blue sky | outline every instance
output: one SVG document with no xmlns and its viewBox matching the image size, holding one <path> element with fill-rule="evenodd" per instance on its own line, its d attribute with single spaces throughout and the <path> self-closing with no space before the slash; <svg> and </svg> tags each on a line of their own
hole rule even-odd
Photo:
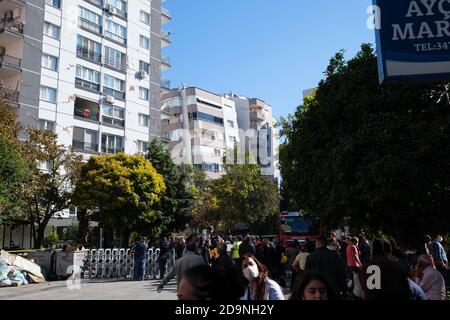
<svg viewBox="0 0 450 320">
<path fill-rule="evenodd" d="M 284 116 L 293 112 L 301 102 L 303 90 L 316 86 L 333 54 L 344 48 L 348 59 L 358 51 L 362 42 L 374 42 L 374 32 L 366 27 L 368 15 L 366 11 L 372 0 L 290 0 L 280 1 L 258 0 L 167 0 L 164 6 L 172 12 L 173 21 L 163 27 L 172 32 L 172 46 L 163 49 L 164 54 L 171 57 L 172 69 L 163 75 L 170 80 L 173 87 L 179 87 L 183 82 L 188 86 L 196 86 L 218 93 L 233 92 L 237 94 L 260 98 L 272 105 L 275 117 Z"/>
</svg>

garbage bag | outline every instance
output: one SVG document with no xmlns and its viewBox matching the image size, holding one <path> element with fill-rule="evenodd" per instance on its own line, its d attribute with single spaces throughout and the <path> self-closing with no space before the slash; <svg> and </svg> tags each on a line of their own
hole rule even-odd
<svg viewBox="0 0 450 320">
<path fill-rule="evenodd" d="M 11 281 L 13 286 L 14 285 L 18 285 L 16 286 L 24 285 L 28 284 L 28 283 L 25 277 L 19 269 L 15 267 L 10 267 L 10 270 L 8 274 L 8 277 Z"/>
<path fill-rule="evenodd" d="M 12 285 L 12 283 L 10 279 L 8 278 L 3 278 L 5 279 L 0 279 L 0 287 L 8 287 Z"/>
<path fill-rule="evenodd" d="M 8 267 L 6 263 L 3 259 L 0 258 L 0 281 L 2 281 L 6 279 L 8 279 Z"/>
</svg>

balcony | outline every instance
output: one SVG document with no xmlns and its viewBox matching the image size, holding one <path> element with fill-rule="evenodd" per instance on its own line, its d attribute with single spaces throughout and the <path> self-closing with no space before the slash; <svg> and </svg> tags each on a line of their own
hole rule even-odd
<svg viewBox="0 0 450 320">
<path fill-rule="evenodd" d="M 77 49 L 77 56 L 84 59 L 88 60 L 92 62 L 98 63 L 100 64 L 102 59 L 102 55 L 101 54 L 91 50 L 78 46 Z"/>
<path fill-rule="evenodd" d="M 103 63 L 105 66 L 121 72 L 126 73 L 127 67 L 125 63 L 120 60 L 104 57 L 103 62 Z"/>
<path fill-rule="evenodd" d="M 125 92 L 120 91 L 112 89 L 112 88 L 107 87 L 103 87 L 103 95 L 108 96 L 106 95 L 110 95 L 120 100 L 125 100 Z"/>
<path fill-rule="evenodd" d="M 15 33 L 16 34 L 23 35 L 23 23 L 10 18 L 3 18 L 1 19 L 0 20 L 0 33 L 9 32 Z"/>
<path fill-rule="evenodd" d="M 79 17 L 79 27 L 84 30 L 100 35 L 102 34 L 102 27 L 88 20 L 81 17 Z"/>
<path fill-rule="evenodd" d="M 163 71 L 167 70 L 171 68 L 171 62 L 170 57 L 163 57 L 165 56 L 161 57 L 161 71 Z"/>
<path fill-rule="evenodd" d="M 16 69 L 20 70 L 21 66 L 21 59 L 7 55 L 2 55 L 4 56 L 0 56 L 0 68 L 9 68 Z"/>
<path fill-rule="evenodd" d="M 254 111 L 250 112 L 250 120 L 252 121 L 261 122 L 259 121 L 264 121 L 265 118 L 263 113 L 260 111 Z"/>
<path fill-rule="evenodd" d="M 0 100 L 15 104 L 18 104 L 19 100 L 19 92 L 14 90 L 9 89 L 0 87 Z"/>
<path fill-rule="evenodd" d="M 97 153 L 98 151 L 98 144 L 93 144 L 93 143 L 75 140 L 73 140 L 72 144 L 72 148 L 73 146 L 74 150 L 79 151 L 93 153 Z"/>
<path fill-rule="evenodd" d="M 103 1 L 101 0 L 84 0 L 87 2 L 93 4 L 93 5 L 98 7 L 101 8 L 103 7 Z"/>
<path fill-rule="evenodd" d="M 127 39 L 120 36 L 109 31 L 105 30 L 104 34 L 105 38 L 121 45 L 122 45 L 126 46 L 127 42 Z"/>
<path fill-rule="evenodd" d="M 167 9 L 163 7 L 161 7 L 161 23 L 164 24 L 165 24 L 171 21 L 172 19 L 171 12 Z"/>
<path fill-rule="evenodd" d="M 168 46 L 172 43 L 171 38 L 171 32 L 167 31 L 168 30 L 161 29 L 161 40 L 162 38 L 161 47 L 163 48 Z"/>
<path fill-rule="evenodd" d="M 94 122 L 98 122 L 99 120 L 99 115 L 100 111 L 99 104 L 95 102 L 76 97 L 74 108 L 74 116 L 83 120 L 93 121 Z"/>
<path fill-rule="evenodd" d="M 161 79 L 161 87 L 165 89 L 169 89 L 170 90 L 171 85 L 170 80 L 165 79 Z"/>
<path fill-rule="evenodd" d="M 98 93 L 100 92 L 100 85 L 89 81 L 84 80 L 80 78 L 76 78 L 75 81 L 75 85 L 77 88 L 86 90 L 91 92 Z"/>
</svg>

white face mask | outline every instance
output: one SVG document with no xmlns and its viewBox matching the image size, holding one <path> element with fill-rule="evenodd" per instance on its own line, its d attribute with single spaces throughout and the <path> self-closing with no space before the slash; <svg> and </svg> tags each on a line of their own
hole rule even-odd
<svg viewBox="0 0 450 320">
<path fill-rule="evenodd" d="M 245 278 L 249 281 L 251 281 L 256 278 L 258 277 L 259 273 L 258 266 L 256 265 L 252 265 L 254 266 L 249 266 L 243 270 L 243 274 Z"/>
</svg>

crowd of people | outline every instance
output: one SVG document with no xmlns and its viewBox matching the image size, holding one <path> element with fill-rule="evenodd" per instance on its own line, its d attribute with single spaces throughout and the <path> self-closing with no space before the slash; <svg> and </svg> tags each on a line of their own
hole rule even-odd
<svg viewBox="0 0 450 320">
<path fill-rule="evenodd" d="M 186 238 L 181 237 L 172 239 L 162 238 L 153 245 L 160 249 L 159 261 L 161 282 L 157 288 L 160 292 L 171 279 L 176 277 L 178 298 L 184 300 L 284 300 L 287 296 L 291 300 L 446 300 L 449 282 L 447 253 L 442 245 L 443 237 L 439 234 L 432 238 L 426 235 L 414 252 L 405 253 L 399 248 L 394 240 L 376 239 L 369 241 L 362 232 L 358 236 L 337 238 L 335 233 L 312 240 L 297 241 L 286 247 L 276 238 L 265 238 L 248 235 L 244 237 L 228 237 L 225 241 L 221 236 L 205 237 L 193 235 Z M 374 288 L 369 285 L 374 266 L 379 270 L 379 285 Z M 166 261 L 173 250 L 176 256 L 175 266 L 170 270 L 165 270 Z M 139 243 L 133 250 L 139 251 Z"/>
</svg>

